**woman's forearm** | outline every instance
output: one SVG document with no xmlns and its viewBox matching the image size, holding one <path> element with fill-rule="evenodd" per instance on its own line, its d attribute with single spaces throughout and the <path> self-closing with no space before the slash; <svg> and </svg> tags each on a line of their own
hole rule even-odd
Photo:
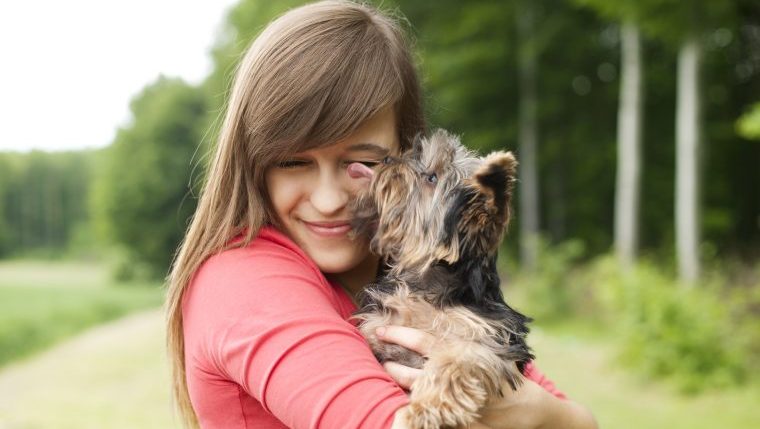
<svg viewBox="0 0 760 429">
<path fill-rule="evenodd" d="M 588 409 L 577 403 L 569 400 L 561 400 L 549 394 L 550 398 L 547 399 L 546 412 L 545 417 L 538 427 L 540 429 L 597 429 L 598 427 L 596 420 Z"/>
<path fill-rule="evenodd" d="M 590 411 L 581 405 L 572 401 L 560 399 L 532 381 L 526 380 L 518 393 L 508 394 L 504 398 L 489 405 L 480 421 L 484 424 L 495 429 L 598 429 L 597 423 Z"/>
</svg>

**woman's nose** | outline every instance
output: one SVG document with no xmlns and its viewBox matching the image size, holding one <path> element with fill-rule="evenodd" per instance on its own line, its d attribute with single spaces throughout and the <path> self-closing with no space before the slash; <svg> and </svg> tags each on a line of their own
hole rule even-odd
<svg viewBox="0 0 760 429">
<path fill-rule="evenodd" d="M 349 200 L 349 192 L 339 178 L 331 175 L 328 177 L 321 177 L 313 190 L 311 196 L 311 202 L 314 208 L 322 215 L 327 216 L 338 214 L 347 204 Z"/>
</svg>

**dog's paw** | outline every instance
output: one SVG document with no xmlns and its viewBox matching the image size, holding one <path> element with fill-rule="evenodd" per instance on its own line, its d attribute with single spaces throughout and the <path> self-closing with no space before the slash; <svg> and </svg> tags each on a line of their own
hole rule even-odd
<svg viewBox="0 0 760 429">
<path fill-rule="evenodd" d="M 412 402 L 401 410 L 401 420 L 408 429 L 430 429 L 451 428 L 466 427 L 473 423 L 479 417 L 477 413 L 474 413 L 457 406 L 451 407 L 444 403 L 440 403 L 434 406 L 417 402 Z"/>
</svg>

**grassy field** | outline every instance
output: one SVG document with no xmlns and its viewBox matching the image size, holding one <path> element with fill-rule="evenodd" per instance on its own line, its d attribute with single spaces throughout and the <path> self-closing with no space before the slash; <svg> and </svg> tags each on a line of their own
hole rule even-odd
<svg viewBox="0 0 760 429">
<path fill-rule="evenodd" d="M 18 360 L 0 369 L 0 429 L 21 428 L 73 428 L 124 429 L 179 428 L 171 412 L 168 369 L 163 342 L 163 318 L 158 309 L 137 313 L 88 330 L 27 359 Z M 682 396 L 666 384 L 640 379 L 614 364 L 613 352 L 602 330 L 592 335 L 579 326 L 547 329 L 534 328 L 530 340 L 538 357 L 538 366 L 573 399 L 589 407 L 597 417 L 602 428 L 628 429 L 639 428 L 756 428 L 760 419 L 760 389 L 752 386 L 734 390 L 709 392 L 694 396 Z M 81 288 L 100 289 L 106 284 L 101 269 L 63 264 L 54 269 L 59 273 L 69 272 L 67 278 L 77 281 L 77 285 L 68 284 L 60 276 L 53 276 L 41 266 L 13 264 L 15 284 L 30 288 L 67 290 Z M 8 278 L 2 276 L 4 266 L 0 265 L 0 277 L 5 284 Z M 0 307 L 5 305 L 0 294 Z"/>
<path fill-rule="evenodd" d="M 0 263 L 0 366 L 38 351 L 94 325 L 114 319 L 136 310 L 160 306 L 163 294 L 157 284 L 116 285 L 110 280 L 106 269 L 101 265 L 67 262 L 13 261 Z"/>
<path fill-rule="evenodd" d="M 54 428 L 59 429 L 125 429 L 178 428 L 171 411 L 169 373 L 163 345 L 163 317 L 160 309 L 142 312 L 96 327 L 31 358 L 8 365 L 0 373 L 0 429 Z"/>
<path fill-rule="evenodd" d="M 613 350 L 603 336 L 573 335 L 570 329 L 548 330 L 534 329 L 531 338 L 531 343 L 536 351 L 538 366 L 562 389 L 573 399 L 589 407 L 594 413 L 602 428 L 629 429 L 652 428 L 671 428 L 710 429 L 719 428 L 750 429 L 760 427 L 760 386 L 750 386 L 728 390 L 706 392 L 693 396 L 680 395 L 674 386 L 654 380 L 647 380 L 624 370 L 615 363 Z"/>
</svg>

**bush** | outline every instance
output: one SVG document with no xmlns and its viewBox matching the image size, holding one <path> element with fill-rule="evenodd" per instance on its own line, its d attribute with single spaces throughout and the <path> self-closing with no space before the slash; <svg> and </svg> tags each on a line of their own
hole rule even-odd
<svg viewBox="0 0 760 429">
<path fill-rule="evenodd" d="M 535 272 L 520 272 L 513 268 L 506 268 L 506 261 L 502 260 L 501 264 L 503 272 L 517 272 L 510 282 L 519 290 L 520 296 L 517 300 L 522 301 L 519 309 L 539 323 L 546 324 L 566 319 L 575 313 L 578 294 L 582 293 L 569 274 L 573 271 L 573 266 L 577 265 L 584 252 L 584 245 L 580 240 L 566 242 L 552 248 L 542 241 L 539 250 L 538 267 Z"/>
<path fill-rule="evenodd" d="M 722 291 L 723 282 L 714 281 L 690 287 L 680 284 L 651 263 L 643 262 L 629 273 L 621 274 L 613 257 L 607 256 L 594 261 L 583 274 L 584 281 L 593 288 L 593 295 L 600 310 L 597 314 L 598 320 L 613 328 L 620 345 L 620 356 L 625 363 L 638 367 L 651 376 L 672 378 L 683 392 L 694 392 L 710 387 L 724 387 L 742 382 L 747 371 L 748 351 L 736 340 L 737 327 L 730 316 L 734 306 Z"/>
<path fill-rule="evenodd" d="M 703 282 L 692 286 L 680 284 L 673 273 L 652 261 L 642 260 L 629 273 L 622 272 L 613 256 L 607 255 L 582 263 L 583 245 L 578 242 L 568 242 L 552 248 L 542 247 L 537 271 L 533 273 L 519 273 L 509 287 L 510 299 L 517 298 L 519 309 L 535 319 L 537 324 L 552 327 L 571 320 L 591 323 L 609 337 L 614 338 L 621 362 L 653 377 L 670 379 L 684 392 L 695 392 L 709 388 L 718 388 L 743 383 L 751 374 L 760 374 L 760 273 L 753 272 L 739 281 L 729 281 L 726 265 L 713 261 L 714 269 L 705 273 Z"/>
</svg>

